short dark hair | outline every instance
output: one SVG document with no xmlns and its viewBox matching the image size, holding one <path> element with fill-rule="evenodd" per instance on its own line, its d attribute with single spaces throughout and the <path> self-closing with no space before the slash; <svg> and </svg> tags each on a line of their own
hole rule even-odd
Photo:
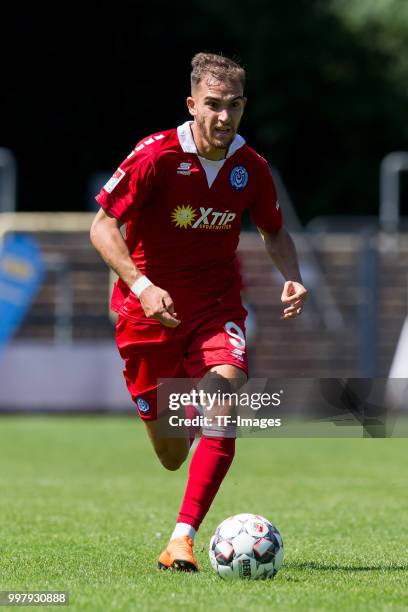
<svg viewBox="0 0 408 612">
<path fill-rule="evenodd" d="M 237 80 L 241 83 L 243 88 L 245 86 L 246 74 L 245 70 L 240 64 L 225 56 L 211 53 L 207 53 L 199 52 L 192 58 L 191 87 L 198 85 L 205 76 L 209 75 L 220 81 L 229 80 L 235 81 Z"/>
</svg>

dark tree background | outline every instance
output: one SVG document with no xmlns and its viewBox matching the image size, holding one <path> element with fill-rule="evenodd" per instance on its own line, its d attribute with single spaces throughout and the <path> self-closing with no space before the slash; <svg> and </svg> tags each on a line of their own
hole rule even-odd
<svg viewBox="0 0 408 612">
<path fill-rule="evenodd" d="M 113 171 L 138 140 L 152 132 L 174 127 L 188 118 L 184 102 L 189 90 L 190 56 L 203 49 L 241 58 L 248 71 L 248 105 L 241 132 L 254 147 L 280 169 L 303 222 L 319 214 L 376 214 L 378 210 L 378 176 L 380 159 L 388 152 L 408 148 L 407 106 L 408 96 L 403 67 L 396 71 L 396 56 L 408 49 L 406 30 L 399 28 L 398 48 L 380 42 L 387 39 L 387 25 L 377 20 L 352 25 L 340 14 L 336 0 L 297 0 L 272 2 L 265 0 L 214 0 L 173 3 L 157 0 L 146 2 L 119 0 L 112 2 L 89 2 L 42 6 L 35 4 L 24 7 L 16 3 L 3 16 L 3 31 L 0 44 L 3 61 L 0 145 L 14 150 L 19 166 L 18 210 L 84 210 L 88 177 L 99 170 Z"/>
</svg>

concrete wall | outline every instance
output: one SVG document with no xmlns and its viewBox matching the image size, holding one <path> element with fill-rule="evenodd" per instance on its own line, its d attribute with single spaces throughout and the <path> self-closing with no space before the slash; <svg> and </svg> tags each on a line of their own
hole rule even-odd
<svg viewBox="0 0 408 612">
<path fill-rule="evenodd" d="M 122 361 L 113 341 L 85 342 L 76 341 L 74 345 L 56 345 L 52 343 L 33 341 L 14 341 L 0 357 L 0 410 L 125 410 L 135 410 L 128 394 L 122 373 Z"/>
</svg>

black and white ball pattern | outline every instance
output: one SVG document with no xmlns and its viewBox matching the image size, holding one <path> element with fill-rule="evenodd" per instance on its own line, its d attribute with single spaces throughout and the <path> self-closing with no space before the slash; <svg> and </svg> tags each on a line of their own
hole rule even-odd
<svg viewBox="0 0 408 612">
<path fill-rule="evenodd" d="M 209 551 L 210 560 L 213 568 L 223 579 L 260 579 L 273 578 L 283 563 L 284 551 L 282 539 L 278 530 L 270 521 L 260 515 L 248 514 L 239 514 L 228 518 L 219 525 L 211 539 Z"/>
</svg>

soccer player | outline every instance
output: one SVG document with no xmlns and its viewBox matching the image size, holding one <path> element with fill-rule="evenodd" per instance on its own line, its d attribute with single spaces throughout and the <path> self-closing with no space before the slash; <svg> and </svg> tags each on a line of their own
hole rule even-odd
<svg viewBox="0 0 408 612">
<path fill-rule="evenodd" d="M 307 294 L 301 278 L 294 243 L 284 227 L 274 184 L 267 162 L 251 148 L 237 132 L 246 104 L 244 95 L 245 71 L 240 65 L 224 56 L 199 52 L 192 60 L 191 94 L 187 99 L 188 110 L 193 119 L 174 129 L 156 133 L 140 141 L 95 198 L 101 207 L 92 224 L 91 241 L 104 260 L 120 276 L 113 290 L 111 306 L 118 314 L 116 337 L 119 351 L 125 363 L 125 380 L 158 457 L 165 468 L 176 471 L 190 452 L 188 439 L 161 437 L 157 423 L 157 380 L 189 377 L 200 380 L 201 388 L 214 376 L 236 390 L 246 382 L 247 360 L 245 342 L 245 311 L 241 305 L 239 272 L 236 257 L 242 211 L 247 208 L 264 241 L 267 252 L 285 280 L 281 299 L 284 305 L 282 319 L 291 320 L 301 313 Z M 191 460 L 185 493 L 175 527 L 168 545 L 159 557 L 158 567 L 197 571 L 198 567 L 193 552 L 194 537 L 231 465 L 235 450 L 235 439 L 222 430 L 208 432 L 205 427 Z M 126 224 L 126 239 L 119 229 Z"/>
</svg>

